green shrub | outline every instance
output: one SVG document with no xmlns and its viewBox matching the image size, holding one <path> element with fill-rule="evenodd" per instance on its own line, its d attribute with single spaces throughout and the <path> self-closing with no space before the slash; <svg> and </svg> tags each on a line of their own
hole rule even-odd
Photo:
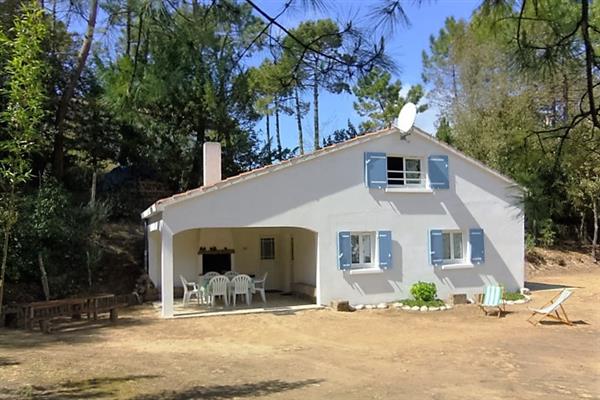
<svg viewBox="0 0 600 400">
<path fill-rule="evenodd" d="M 550 218 L 542 220 L 539 226 L 539 232 L 538 241 L 541 246 L 546 247 L 551 247 L 555 243 L 556 235 L 554 228 L 553 222 Z"/>
<path fill-rule="evenodd" d="M 536 244 L 535 237 L 529 233 L 526 233 L 525 238 L 525 243 L 526 251 L 527 253 L 531 252 L 534 248 Z"/>
<path fill-rule="evenodd" d="M 422 282 L 420 281 L 414 284 L 413 284 L 410 291 L 415 300 L 426 302 L 432 301 L 436 299 L 437 293 L 436 285 L 434 283 Z"/>
<path fill-rule="evenodd" d="M 505 292 L 503 295 L 503 299 L 506 300 L 514 301 L 517 300 L 525 299 L 525 298 L 521 293 L 517 292 Z"/>
</svg>

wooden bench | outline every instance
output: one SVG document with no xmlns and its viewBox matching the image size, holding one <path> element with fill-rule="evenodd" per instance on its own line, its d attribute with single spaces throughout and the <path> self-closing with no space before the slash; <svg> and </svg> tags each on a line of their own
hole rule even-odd
<svg viewBox="0 0 600 400">
<path fill-rule="evenodd" d="M 99 295 L 97 296 L 83 297 L 30 303 L 22 305 L 23 311 L 21 314 L 25 316 L 25 328 L 31 330 L 38 324 L 42 332 L 47 333 L 51 333 L 51 321 L 58 318 L 67 317 L 73 320 L 79 320 L 83 314 L 87 314 L 87 319 L 97 319 L 99 313 L 109 313 L 109 317 L 112 322 L 116 321 L 118 317 L 118 310 L 119 306 L 114 295 Z"/>
</svg>

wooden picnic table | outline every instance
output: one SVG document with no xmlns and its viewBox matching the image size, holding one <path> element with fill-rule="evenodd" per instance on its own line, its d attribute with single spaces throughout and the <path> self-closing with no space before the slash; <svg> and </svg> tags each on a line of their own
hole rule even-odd
<svg viewBox="0 0 600 400">
<path fill-rule="evenodd" d="M 38 322 L 40 326 L 40 330 L 46 333 L 50 333 L 51 329 L 51 320 L 61 317 L 69 317 L 73 320 L 77 320 L 81 319 L 82 314 L 87 314 L 88 319 L 97 319 L 99 313 L 109 312 L 111 322 L 117 320 L 118 316 L 118 306 L 115 295 L 111 294 L 103 294 L 76 298 L 71 298 L 56 300 L 27 303 L 16 307 L 21 309 L 16 312 L 24 319 L 25 328 L 32 330 Z"/>
</svg>

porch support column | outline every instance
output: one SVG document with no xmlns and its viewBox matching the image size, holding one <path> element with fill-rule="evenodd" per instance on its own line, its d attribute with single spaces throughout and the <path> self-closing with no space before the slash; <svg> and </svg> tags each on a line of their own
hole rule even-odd
<svg viewBox="0 0 600 400">
<path fill-rule="evenodd" d="M 154 284 L 158 287 L 162 287 L 161 276 L 161 260 L 160 237 L 160 232 L 153 231 L 148 233 L 148 273 L 150 278 Z"/>
<path fill-rule="evenodd" d="M 161 229 L 161 249 L 161 291 L 162 313 L 162 318 L 169 318 L 173 316 L 174 312 L 173 306 L 174 300 L 173 294 L 174 290 L 173 285 L 173 234 L 169 226 L 163 222 Z"/>
<path fill-rule="evenodd" d="M 314 233 L 314 244 L 316 251 L 315 250 L 316 255 L 315 260 L 316 266 L 316 304 L 323 305 L 322 301 L 323 297 L 322 292 L 321 278 L 320 257 L 319 233 Z"/>
</svg>

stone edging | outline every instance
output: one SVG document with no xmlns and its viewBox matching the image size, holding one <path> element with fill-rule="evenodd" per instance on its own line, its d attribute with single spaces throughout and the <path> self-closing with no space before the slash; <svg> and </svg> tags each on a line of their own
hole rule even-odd
<svg viewBox="0 0 600 400">
<path fill-rule="evenodd" d="M 524 294 L 525 299 L 515 300 L 506 300 L 505 303 L 507 305 L 516 305 L 523 304 L 527 303 L 531 301 L 531 296 L 527 295 Z"/>
<path fill-rule="evenodd" d="M 381 303 L 377 305 L 367 305 L 359 304 L 352 307 L 356 310 L 360 310 L 367 309 L 365 310 L 376 309 L 382 309 L 393 308 L 398 310 L 409 311 L 431 312 L 434 311 L 443 311 L 450 310 L 453 306 L 446 304 L 442 306 L 438 307 L 418 306 L 409 306 L 399 302 L 389 304 L 385 303 Z"/>
<path fill-rule="evenodd" d="M 447 304 L 439 307 L 417 306 L 412 306 L 405 305 L 400 302 L 396 302 L 391 304 L 385 303 L 380 303 L 376 305 L 370 304 L 366 305 L 362 304 L 354 305 L 353 308 L 358 311 L 359 310 L 385 309 L 392 308 L 399 310 L 408 311 L 418 311 L 422 312 L 441 311 L 451 310 L 454 306 Z M 505 303 L 507 305 L 518 305 L 527 303 L 531 301 L 531 296 L 527 295 L 524 295 L 525 299 L 515 300 L 506 300 Z"/>
</svg>

